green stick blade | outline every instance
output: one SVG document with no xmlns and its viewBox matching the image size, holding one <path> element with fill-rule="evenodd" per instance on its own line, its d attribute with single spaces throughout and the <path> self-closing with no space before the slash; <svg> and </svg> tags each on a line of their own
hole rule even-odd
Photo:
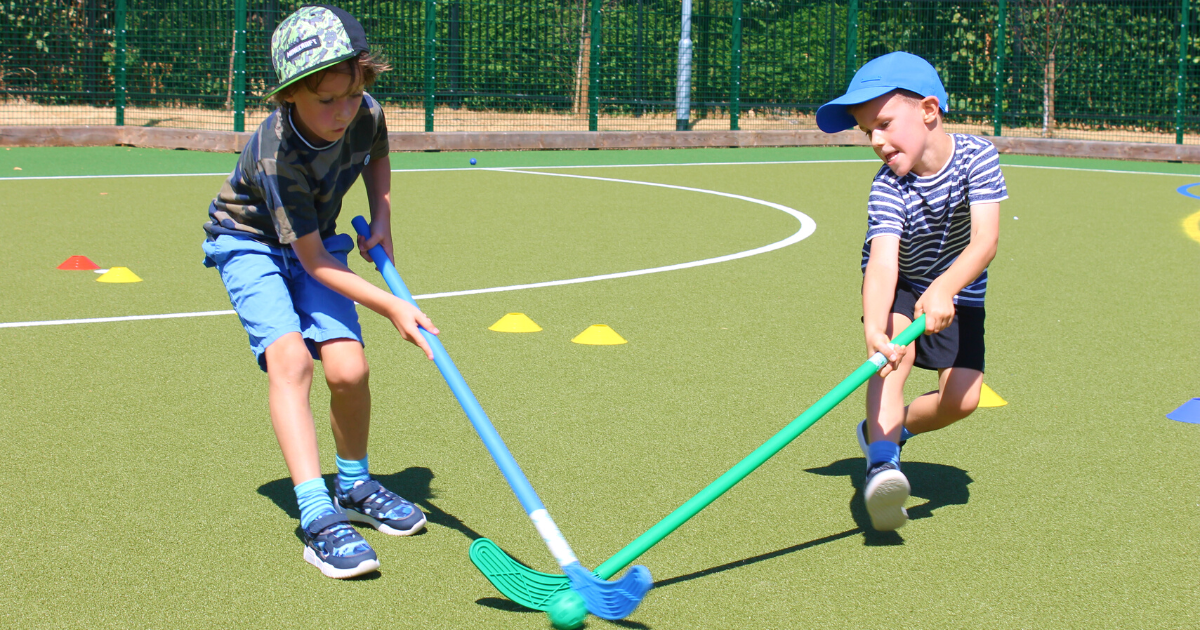
<svg viewBox="0 0 1200 630">
<path fill-rule="evenodd" d="M 570 590 L 570 583 L 565 575 L 544 573 L 530 568 L 514 560 L 492 541 L 486 538 L 478 538 L 470 545 L 469 554 L 471 561 L 490 583 L 502 594 L 510 600 L 532 610 L 546 611 L 550 601 L 558 592 Z"/>
</svg>

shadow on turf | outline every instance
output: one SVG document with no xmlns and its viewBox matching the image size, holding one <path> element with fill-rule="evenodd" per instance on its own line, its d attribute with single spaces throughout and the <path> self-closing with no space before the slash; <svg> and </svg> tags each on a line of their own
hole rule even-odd
<svg viewBox="0 0 1200 630">
<path fill-rule="evenodd" d="M 542 612 L 526 608 L 507 599 L 496 597 L 487 597 L 476 600 L 476 604 L 498 610 L 508 612 L 520 613 L 543 614 Z M 585 627 L 593 626 L 600 623 L 638 630 L 650 630 L 651 627 L 643 623 L 626 620 L 604 620 L 589 617 Z M 656 583 L 655 588 L 660 584 Z"/>
<path fill-rule="evenodd" d="M 922 462 L 904 462 L 901 467 L 912 488 L 912 496 L 926 499 L 925 503 L 907 508 L 910 520 L 931 518 L 935 509 L 951 505 L 965 505 L 969 499 L 968 485 L 973 481 L 966 471 L 952 466 Z M 879 532 L 873 529 L 863 501 L 862 490 L 865 479 L 865 460 L 861 458 L 847 458 L 823 467 L 806 469 L 807 472 L 824 476 L 843 476 L 848 478 L 854 489 L 854 494 L 849 503 L 850 511 L 859 528 L 864 538 L 864 545 L 873 546 L 904 544 L 904 540 L 898 532 Z"/>
<path fill-rule="evenodd" d="M 428 522 L 459 531 L 472 541 L 483 536 L 468 526 L 459 518 L 446 512 L 431 502 L 436 496 L 431 486 L 435 475 L 428 467 L 411 467 L 397 473 L 389 474 L 373 474 L 372 476 L 387 488 L 416 504 L 425 512 Z M 291 518 L 299 520 L 299 511 L 291 479 L 283 478 L 262 485 L 258 489 L 259 494 L 271 500 Z M 336 474 L 323 475 L 327 487 L 332 488 L 336 482 Z M 300 531 L 297 527 L 296 534 L 300 537 Z"/>
<path fill-rule="evenodd" d="M 905 541 L 897 532 L 879 532 L 873 529 L 862 498 L 862 489 L 865 479 L 865 462 L 863 458 L 852 458 L 838 461 L 823 467 L 807 469 L 806 472 L 826 476 L 847 476 L 855 490 L 849 505 L 851 513 L 858 527 L 781 549 L 687 574 L 655 582 L 656 589 L 757 563 L 859 534 L 863 535 L 865 546 L 899 545 Z M 925 503 L 907 509 L 910 520 L 929 518 L 935 509 L 946 506 L 967 504 L 969 497 L 968 485 L 973 481 L 966 471 L 952 466 L 920 462 L 904 462 L 903 469 L 913 488 L 913 496 L 926 499 Z"/>
</svg>

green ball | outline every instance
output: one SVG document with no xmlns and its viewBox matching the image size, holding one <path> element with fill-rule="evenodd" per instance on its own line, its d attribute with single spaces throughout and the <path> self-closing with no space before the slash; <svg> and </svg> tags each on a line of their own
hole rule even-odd
<svg viewBox="0 0 1200 630">
<path fill-rule="evenodd" d="M 575 591 L 567 590 L 553 597 L 549 603 L 547 613 L 553 627 L 559 630 L 574 630 L 582 626 L 588 612 L 583 600 Z"/>
</svg>

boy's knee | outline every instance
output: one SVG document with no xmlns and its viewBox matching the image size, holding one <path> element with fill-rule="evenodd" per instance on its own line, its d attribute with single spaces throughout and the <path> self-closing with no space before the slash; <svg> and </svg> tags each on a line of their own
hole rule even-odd
<svg viewBox="0 0 1200 630">
<path fill-rule="evenodd" d="M 313 359 L 303 339 L 296 335 L 285 335 L 271 344 L 265 351 L 267 362 L 268 374 L 287 378 L 289 380 L 310 379 L 314 369 Z"/>
<path fill-rule="evenodd" d="M 356 391 L 368 385 L 369 377 L 369 367 L 364 358 L 360 360 L 343 360 L 332 363 L 324 362 L 325 377 L 330 390 L 335 393 Z"/>
<path fill-rule="evenodd" d="M 980 399 L 980 394 L 978 388 L 964 392 L 960 397 L 954 397 L 943 395 L 941 399 L 942 407 L 942 415 L 953 420 L 959 420 L 965 418 L 977 409 Z"/>
</svg>

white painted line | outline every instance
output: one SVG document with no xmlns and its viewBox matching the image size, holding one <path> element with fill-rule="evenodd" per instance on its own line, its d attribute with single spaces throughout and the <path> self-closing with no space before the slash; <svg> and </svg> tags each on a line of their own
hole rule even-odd
<svg viewBox="0 0 1200 630">
<path fill-rule="evenodd" d="M 130 178 L 146 178 L 179 177 L 218 176 L 228 176 L 231 172 L 223 172 L 221 173 L 188 173 L 166 174 L 132 174 L 110 175 L 84 175 L 62 176 L 33 176 L 11 177 L 0 177 L 0 181 L 25 180 L 60 180 L 83 179 L 107 179 Z"/>
<path fill-rule="evenodd" d="M 865 163 L 880 162 L 876 159 L 847 159 L 843 160 L 807 160 L 773 161 L 669 163 L 639 164 L 624 164 L 540 166 L 484 167 L 474 166 L 442 168 L 391 169 L 392 173 L 411 173 L 465 171 L 482 171 L 489 172 L 515 170 L 546 170 L 612 168 L 644 168 L 667 167 L 756 165 L 824 164 Z M 33 176 L 11 177 L 0 177 L 0 181 L 139 178 L 176 177 L 229 176 L 228 172 L 214 173 L 142 174 L 114 175 Z M 1148 172 L 1121 170 L 1011 164 L 1001 164 L 1005 168 L 1025 168 L 1105 173 L 1192 177 L 1200 178 L 1200 173 L 1180 173 Z"/>
<path fill-rule="evenodd" d="M 236 314 L 233 310 L 213 311 L 133 316 L 79 319 L 56 320 L 21 322 L 0 323 L 0 328 L 10 328 L 42 326 L 100 323 L 181 318 L 199 317 Z"/>
<path fill-rule="evenodd" d="M 1077 171 L 1082 172 L 1105 173 L 1147 175 L 1174 176 L 1200 178 L 1200 174 L 1180 173 L 1148 172 L 1120 170 L 1093 169 L 1089 168 L 1073 167 L 1042 166 L 1037 165 L 1001 164 L 1001 168 L 1024 168 L 1054 170 Z"/>
<path fill-rule="evenodd" d="M 658 187 L 719 196 L 743 201 L 779 210 L 797 219 L 801 228 L 787 238 L 765 246 L 732 254 L 696 261 L 652 268 L 555 281 L 427 294 L 414 296 L 414 300 L 473 295 L 566 285 L 615 279 L 690 268 L 730 261 L 776 250 L 796 243 L 811 235 L 816 229 L 815 221 L 803 213 L 783 205 L 745 196 L 703 189 L 665 184 L 557 173 L 545 173 L 534 171 L 510 169 L 497 169 L 497 171 L 539 176 L 562 177 Z M 0 323 L 0 328 L 7 328 L 146 320 L 235 314 L 233 310 L 222 311 L 82 319 Z"/>
<path fill-rule="evenodd" d="M 720 162 L 686 163 L 675 164 L 669 163 L 639 164 L 572 165 L 550 166 L 475 167 L 469 167 L 442 169 L 420 169 L 394 170 L 391 172 L 414 172 L 422 170 L 518 170 L 535 169 L 539 170 L 564 169 L 661 167 L 682 166 L 726 166 L 749 165 L 779 165 L 802 164 L 828 164 L 881 162 L 878 158 L 873 159 L 814 160 L 772 161 Z"/>
<path fill-rule="evenodd" d="M 592 168 L 630 168 L 687 166 L 774 165 L 801 164 L 824 164 L 877 162 L 877 159 L 856 159 L 854 160 L 806 160 L 784 161 L 681 163 L 629 164 L 541 166 L 485 167 L 478 166 L 435 168 L 391 169 L 391 173 L 407 173 L 465 171 L 497 171 L 517 169 L 569 169 Z M 0 181 L 19 180 L 47 180 L 94 179 L 173 177 L 228 176 L 229 172 L 216 173 L 143 174 L 113 175 L 32 176 L 12 177 L 0 177 Z"/>
</svg>

